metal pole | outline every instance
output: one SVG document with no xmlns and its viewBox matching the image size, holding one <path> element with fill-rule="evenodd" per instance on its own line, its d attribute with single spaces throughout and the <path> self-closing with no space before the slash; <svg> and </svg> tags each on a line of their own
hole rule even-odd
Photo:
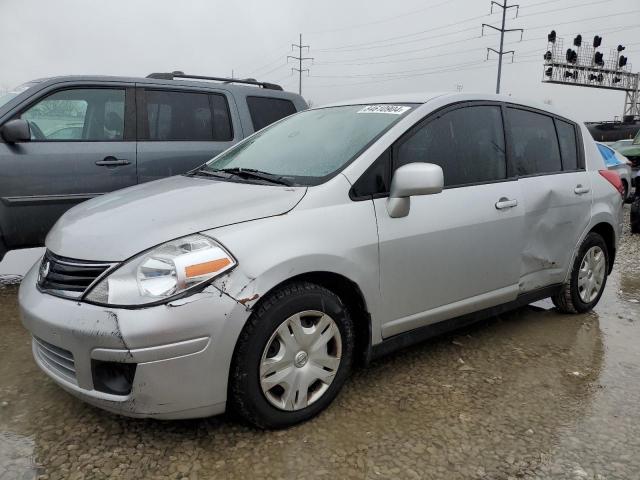
<svg viewBox="0 0 640 480">
<path fill-rule="evenodd" d="M 498 65 L 497 82 L 496 89 L 496 94 L 500 94 L 501 79 L 502 63 L 504 52 L 503 52 L 505 28 L 507 7 L 507 0 L 504 0 L 504 4 L 502 10 L 503 15 L 502 16 L 502 20 L 501 33 L 499 54 Z"/>
<path fill-rule="evenodd" d="M 301 95 L 302 75 L 302 35 L 300 32 L 299 37 L 299 95 Z"/>
</svg>

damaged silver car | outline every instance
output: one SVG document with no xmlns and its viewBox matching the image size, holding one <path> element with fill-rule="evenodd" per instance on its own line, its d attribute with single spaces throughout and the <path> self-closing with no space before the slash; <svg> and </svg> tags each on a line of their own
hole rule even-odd
<svg viewBox="0 0 640 480">
<path fill-rule="evenodd" d="M 465 94 L 416 94 L 338 104 L 301 112 L 265 128 L 190 173 L 113 192 L 74 207 L 59 220 L 46 238 L 47 252 L 22 281 L 19 298 L 23 322 L 33 336 L 33 354 L 39 367 L 68 392 L 94 405 L 122 415 L 168 419 L 209 416 L 232 409 L 254 425 L 278 429 L 309 419 L 327 407 L 343 386 L 353 366 L 450 329 L 550 296 L 561 312 L 586 312 L 598 302 L 613 264 L 621 225 L 621 179 L 608 169 L 584 126 L 554 111 L 509 97 Z"/>
</svg>

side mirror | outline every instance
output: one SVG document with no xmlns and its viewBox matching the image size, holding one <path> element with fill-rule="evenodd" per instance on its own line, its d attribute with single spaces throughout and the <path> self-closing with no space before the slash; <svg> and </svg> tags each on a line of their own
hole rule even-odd
<svg viewBox="0 0 640 480">
<path fill-rule="evenodd" d="M 442 191 L 444 184 L 444 175 L 441 167 L 437 165 L 428 163 L 411 163 L 398 168 L 395 172 L 392 179 L 390 190 L 390 195 L 387 201 L 387 208 L 389 215 L 393 218 L 403 217 L 408 215 L 410 208 L 410 197 L 413 196 L 436 194 Z"/>
<path fill-rule="evenodd" d="M 21 119 L 7 121 L 0 129 L 0 133 L 6 142 L 10 143 L 25 142 L 31 140 L 31 135 L 29 123 L 25 120 Z"/>
</svg>

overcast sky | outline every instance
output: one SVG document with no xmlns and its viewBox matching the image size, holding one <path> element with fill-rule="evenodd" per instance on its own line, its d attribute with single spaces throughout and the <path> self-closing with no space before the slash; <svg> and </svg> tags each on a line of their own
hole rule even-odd
<svg viewBox="0 0 640 480">
<path fill-rule="evenodd" d="M 297 90 L 297 81 L 285 59 L 301 32 L 305 43 L 311 47 L 305 56 L 314 57 L 309 77 L 303 77 L 303 96 L 317 105 L 337 100 L 397 92 L 455 90 L 491 92 L 495 89 L 496 61 L 485 62 L 487 46 L 497 48 L 499 39 L 492 31 L 480 39 L 481 23 L 499 24 L 498 11 L 489 17 L 490 0 L 324 0 L 320 1 L 284 0 L 265 1 L 169 0 L 0 0 L 0 44 L 3 48 L 0 88 L 9 88 L 33 78 L 71 74 L 94 74 L 144 76 L 151 72 L 181 69 L 188 73 L 221 76 L 249 76 L 282 84 L 287 90 Z M 505 50 L 516 49 L 513 65 L 507 55 L 503 78 L 503 93 L 542 101 L 546 100 L 583 120 L 611 119 L 622 113 L 624 93 L 541 83 L 543 54 L 547 48 L 546 34 L 554 27 L 567 46 L 578 32 L 590 43 L 594 34 L 602 35 L 605 55 L 620 43 L 628 46 L 625 54 L 640 67 L 640 0 L 521 0 L 519 18 L 513 20 L 515 9 L 509 10 L 508 28 L 525 28 L 522 43 L 518 32 L 508 34 Z"/>
</svg>

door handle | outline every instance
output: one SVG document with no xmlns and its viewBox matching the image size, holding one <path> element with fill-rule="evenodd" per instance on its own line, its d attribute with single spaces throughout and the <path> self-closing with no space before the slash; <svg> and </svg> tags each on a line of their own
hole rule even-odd
<svg viewBox="0 0 640 480">
<path fill-rule="evenodd" d="M 516 199 L 509 199 L 505 197 L 501 197 L 497 203 L 496 201 L 495 208 L 499 210 L 505 209 L 512 208 L 518 205 L 518 203 Z"/>
<path fill-rule="evenodd" d="M 125 159 L 118 159 L 112 156 L 108 156 L 103 159 L 104 160 L 97 161 L 94 163 L 98 166 L 105 166 L 109 167 L 116 166 L 121 166 L 128 165 L 132 163 Z"/>
<path fill-rule="evenodd" d="M 580 195 L 585 194 L 590 192 L 590 188 L 588 187 L 584 187 L 580 184 L 579 184 L 575 187 L 574 192 L 575 194 Z"/>
</svg>

